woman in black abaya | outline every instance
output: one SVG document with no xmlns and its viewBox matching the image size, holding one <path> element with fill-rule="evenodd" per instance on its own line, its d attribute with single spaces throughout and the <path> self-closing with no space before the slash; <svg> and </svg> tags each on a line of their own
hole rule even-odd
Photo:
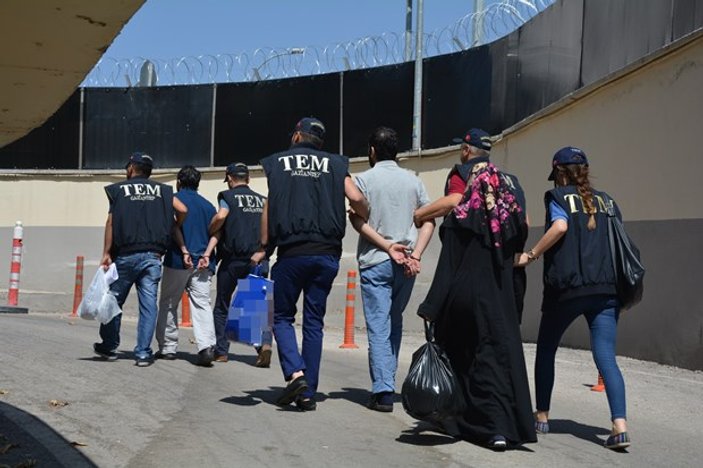
<svg viewBox="0 0 703 468">
<path fill-rule="evenodd" d="M 435 322 L 435 339 L 446 352 L 461 383 L 468 408 L 456 421 L 461 437 L 497 450 L 536 441 L 529 389 L 518 321 L 513 284 L 513 262 L 516 246 L 523 241 L 526 228 L 524 211 L 498 171 L 491 163 L 475 164 L 467 185 L 468 189 L 462 201 L 447 218 L 441 227 L 442 250 L 430 290 L 418 313 L 424 317 Z"/>
</svg>

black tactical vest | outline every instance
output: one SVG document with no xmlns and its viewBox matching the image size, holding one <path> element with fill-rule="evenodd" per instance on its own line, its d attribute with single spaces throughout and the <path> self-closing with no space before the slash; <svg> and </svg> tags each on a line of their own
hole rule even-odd
<svg viewBox="0 0 703 468">
<path fill-rule="evenodd" d="M 270 243 L 280 247 L 301 242 L 314 242 L 340 246 L 345 232 L 346 220 L 344 183 L 348 172 L 348 157 L 325 152 L 306 144 L 299 144 L 286 151 L 275 154 L 263 159 L 261 163 L 267 176 L 269 192 L 268 222 Z"/>
<path fill-rule="evenodd" d="M 218 201 L 223 200 L 229 205 L 229 212 L 225 220 L 223 237 L 220 244 L 223 248 L 226 255 L 231 255 L 236 258 L 248 258 L 258 250 L 260 239 L 260 228 L 261 218 L 266 197 L 253 191 L 246 184 L 218 193 Z"/>
<path fill-rule="evenodd" d="M 174 219 L 173 200 L 173 190 L 171 186 L 159 183 L 145 178 L 136 177 L 104 187 L 111 204 L 113 238 L 112 249 L 112 256 L 123 255 L 138 252 L 155 252 L 163 254 L 169 246 Z"/>
<path fill-rule="evenodd" d="M 545 193 L 545 206 L 546 210 L 545 231 L 551 226 L 549 207 L 550 201 L 556 201 L 569 216 L 567 233 L 550 249 L 544 253 L 544 285 L 543 310 L 550 310 L 560 301 L 578 297 L 602 294 L 615 295 L 615 276 L 609 248 L 606 207 L 612 202 L 619 216 L 619 211 L 611 197 L 604 192 L 593 191 L 594 199 L 596 227 L 595 231 L 589 231 L 587 225 L 589 218 L 575 185 L 556 188 Z"/>
</svg>

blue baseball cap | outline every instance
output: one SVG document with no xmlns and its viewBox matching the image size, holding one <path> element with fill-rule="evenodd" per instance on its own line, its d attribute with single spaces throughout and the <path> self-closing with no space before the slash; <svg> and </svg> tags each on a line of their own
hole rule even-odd
<svg viewBox="0 0 703 468">
<path fill-rule="evenodd" d="M 306 117 L 299 120 L 294 129 L 294 132 L 300 132 L 309 134 L 324 140 L 326 130 L 324 124 L 319 120 L 313 117 Z"/>
<path fill-rule="evenodd" d="M 125 170 L 131 163 L 137 163 L 146 165 L 153 168 L 153 158 L 147 154 L 142 152 L 135 152 L 130 155 L 130 158 L 125 166 Z"/>
<path fill-rule="evenodd" d="M 229 164 L 226 168 L 226 174 L 223 182 L 227 182 L 227 176 L 230 175 L 245 177 L 249 175 L 249 170 L 247 165 L 243 163 L 239 162 L 237 163 L 233 163 Z"/>
<path fill-rule="evenodd" d="M 564 165 L 581 164 L 588 166 L 588 161 L 585 152 L 579 148 L 570 146 L 559 149 L 554 155 L 552 162 L 552 170 L 547 180 L 554 180 L 555 176 L 555 170 L 556 166 Z"/>
<path fill-rule="evenodd" d="M 470 145 L 483 150 L 490 151 L 492 147 L 492 143 L 490 137 L 488 133 L 481 129 L 475 128 L 470 128 L 463 137 L 454 138 L 452 141 L 453 143 L 458 144 L 464 143 L 465 144 Z"/>
</svg>

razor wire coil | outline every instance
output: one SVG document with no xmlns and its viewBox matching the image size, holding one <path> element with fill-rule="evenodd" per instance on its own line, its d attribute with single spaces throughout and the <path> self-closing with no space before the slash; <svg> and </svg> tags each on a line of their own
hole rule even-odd
<svg viewBox="0 0 703 468">
<path fill-rule="evenodd" d="M 320 47 L 260 48 L 250 53 L 185 56 L 166 60 L 143 57 L 120 59 L 103 56 L 82 83 L 81 87 L 101 87 L 146 86 L 149 80 L 145 68 L 152 68 L 158 85 L 185 85 L 258 81 L 347 71 L 403 63 L 405 54 L 405 40 L 403 34 L 388 32 L 377 36 L 370 36 Z M 423 35 L 424 56 L 428 57 L 458 52 L 491 42 L 510 33 L 552 4 L 555 0 L 504 0 L 490 5 L 483 10 L 466 15 L 450 25 Z M 416 42 L 413 36 L 412 47 L 412 58 L 415 54 Z"/>
</svg>

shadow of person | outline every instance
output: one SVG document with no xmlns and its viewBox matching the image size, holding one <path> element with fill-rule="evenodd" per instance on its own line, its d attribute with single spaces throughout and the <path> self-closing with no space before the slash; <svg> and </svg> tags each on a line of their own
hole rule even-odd
<svg viewBox="0 0 703 468">
<path fill-rule="evenodd" d="M 255 366 L 257 359 L 258 355 L 242 354 L 238 353 L 234 354 L 233 353 L 229 353 L 228 357 L 230 361 L 240 362 L 247 365 L 251 366 Z"/>
<path fill-rule="evenodd" d="M 276 401 L 283 391 L 283 387 L 270 387 L 267 389 L 260 389 L 243 391 L 247 396 L 233 396 L 225 397 L 219 400 L 220 402 L 242 406 L 253 406 L 264 403 L 274 406 L 280 411 L 300 411 L 294 404 L 283 406 L 276 405 Z M 321 400 L 316 398 L 318 402 Z"/>
<path fill-rule="evenodd" d="M 395 439 L 397 442 L 419 446 L 432 446 L 447 445 L 455 443 L 461 440 L 445 432 L 445 430 L 439 426 L 425 421 L 415 421 L 415 427 L 405 430 Z"/>
<path fill-rule="evenodd" d="M 371 394 L 368 390 L 359 388 L 346 388 L 341 388 L 341 391 L 329 392 L 326 397 L 330 399 L 341 399 L 349 401 L 360 405 L 366 407 L 369 400 Z"/>
<path fill-rule="evenodd" d="M 75 448 L 81 441 L 68 441 L 47 424 L 35 416 L 21 409 L 0 401 L 0 427 L 2 431 L 0 438 L 0 445 L 4 447 L 0 454 L 0 466 L 60 466 L 83 467 L 95 467 L 98 466 L 79 450 Z"/>
<path fill-rule="evenodd" d="M 222 402 L 232 404 L 239 406 L 255 406 L 261 404 L 262 400 L 255 398 L 250 394 L 245 396 L 234 396 L 226 397 L 219 400 Z"/>
<path fill-rule="evenodd" d="M 176 354 L 176 360 L 182 360 L 188 362 L 193 365 L 197 366 L 198 358 L 197 354 L 195 354 L 183 351 L 177 351 Z"/>
<path fill-rule="evenodd" d="M 605 440 L 597 436 L 609 435 L 610 431 L 604 428 L 592 426 L 567 419 L 549 419 L 549 432 L 556 434 L 570 434 L 582 439 L 602 446 Z"/>
</svg>

